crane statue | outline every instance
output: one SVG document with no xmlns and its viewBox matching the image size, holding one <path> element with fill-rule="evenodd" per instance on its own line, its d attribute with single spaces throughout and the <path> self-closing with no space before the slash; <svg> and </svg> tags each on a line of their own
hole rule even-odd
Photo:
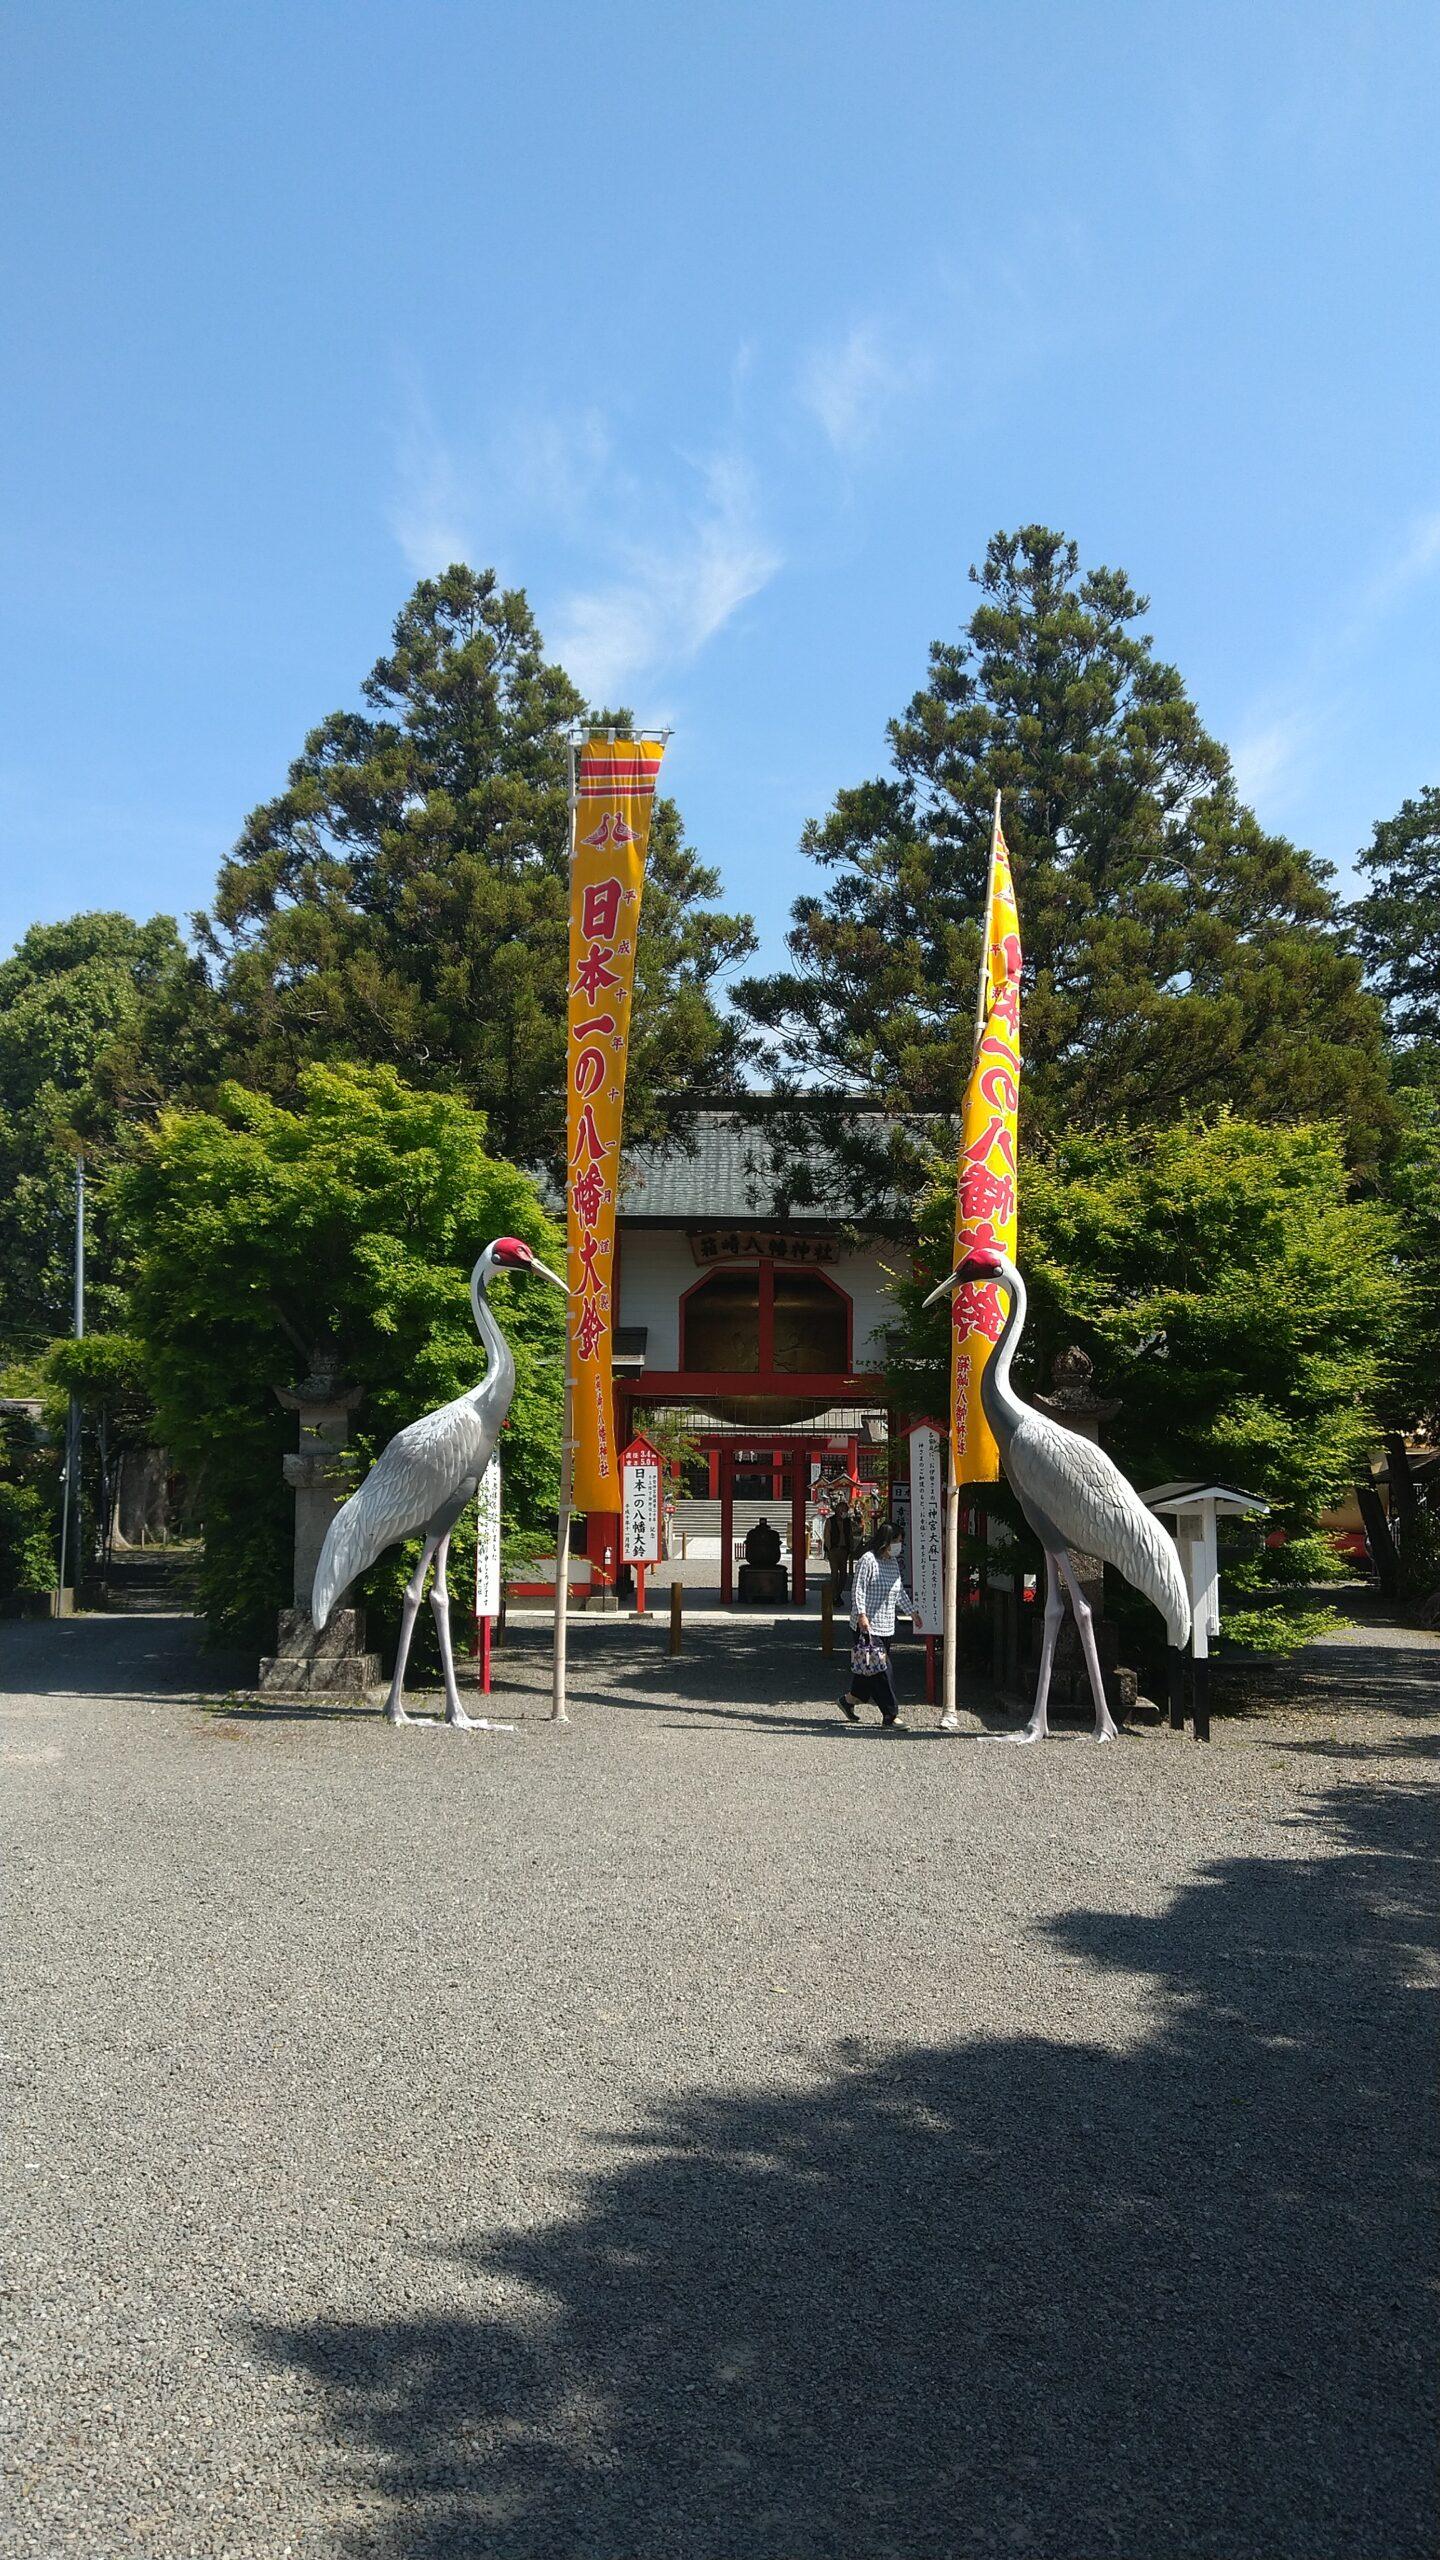
<svg viewBox="0 0 1440 2560">
<path fill-rule="evenodd" d="M 446 1695 L 446 1724 L 472 1730 L 480 1721 L 466 1714 L 456 1686 L 450 1631 L 447 1564 L 450 1535 L 466 1507 L 476 1497 L 511 1402 L 516 1368 L 508 1342 L 490 1309 L 487 1292 L 493 1274 L 536 1273 L 564 1291 L 566 1284 L 519 1239 L 503 1236 L 492 1240 L 475 1264 L 469 1283 L 475 1326 L 489 1359 L 480 1385 L 403 1428 L 388 1444 L 363 1483 L 331 1521 L 315 1574 L 310 1615 L 320 1631 L 345 1590 L 387 1547 L 420 1531 L 424 1538 L 420 1559 L 405 1591 L 395 1667 L 385 1712 L 392 1725 L 410 1724 L 403 1702 L 404 1671 L 428 1569 L 435 1563 L 431 1594 Z"/>
<path fill-rule="evenodd" d="M 981 1375 L 981 1403 L 1020 1508 L 1046 1554 L 1047 1583 L 1041 1656 L 1033 1712 L 1017 1743 L 1038 1742 L 1048 1734 L 1047 1707 L 1054 1653 L 1068 1588 L 1095 1702 L 1095 1739 L 1110 1742 L 1118 1735 L 1106 1701 L 1091 1615 L 1068 1551 L 1070 1546 L 1108 1561 L 1161 1612 L 1172 1648 L 1183 1648 L 1190 1634 L 1190 1602 L 1174 1541 L 1104 1451 L 1025 1404 L 1010 1385 L 1010 1367 L 1026 1320 L 1027 1298 L 1019 1270 L 1004 1253 L 980 1252 L 967 1257 L 924 1301 L 927 1307 L 966 1283 L 1000 1283 L 1009 1299 L 1003 1328 Z"/>
</svg>

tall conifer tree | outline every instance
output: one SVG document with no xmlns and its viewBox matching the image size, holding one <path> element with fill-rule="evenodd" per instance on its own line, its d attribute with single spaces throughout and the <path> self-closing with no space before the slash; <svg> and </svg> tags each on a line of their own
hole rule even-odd
<svg viewBox="0 0 1440 2560">
<path fill-rule="evenodd" d="M 961 638 L 932 647 L 928 682 L 889 729 L 891 770 L 840 794 L 802 841 L 826 882 L 795 904 L 787 968 L 742 982 L 737 995 L 778 1078 L 914 1116 L 956 1112 L 970 1062 L 979 934 L 994 797 L 1000 789 L 1024 924 L 1024 1110 L 1031 1134 L 1161 1123 L 1225 1103 L 1261 1120 L 1336 1116 L 1354 1160 L 1368 1162 L 1386 1118 L 1385 1080 L 1376 1004 L 1364 991 L 1322 864 L 1261 826 L 1239 799 L 1227 755 L 1140 624 L 1148 606 L 1118 570 L 1082 568 L 1075 543 L 1038 525 L 994 537 L 975 576 L 981 598 Z M 862 1112 L 814 1108 L 846 1190 L 860 1197 L 885 1169 L 881 1126 Z"/>
<path fill-rule="evenodd" d="M 484 1109 L 496 1151 L 532 1164 L 554 1157 L 562 1142 L 568 911 L 567 731 L 587 707 L 560 667 L 547 662 L 523 591 L 501 592 L 493 573 L 456 566 L 418 585 L 396 621 L 392 647 L 363 682 L 364 711 L 336 711 L 308 737 L 283 793 L 251 814 L 200 929 L 219 968 L 241 1072 L 285 1098 L 308 1061 L 336 1057 L 392 1066 L 412 1083 L 453 1088 Z M 710 996 L 715 975 L 754 948 L 749 921 L 715 911 L 718 877 L 688 848 L 673 800 L 656 808 L 638 954 L 635 1029 L 627 1087 L 627 1130 L 633 1139 L 653 1135 L 672 1099 L 726 1081 L 736 1043 Z"/>
</svg>

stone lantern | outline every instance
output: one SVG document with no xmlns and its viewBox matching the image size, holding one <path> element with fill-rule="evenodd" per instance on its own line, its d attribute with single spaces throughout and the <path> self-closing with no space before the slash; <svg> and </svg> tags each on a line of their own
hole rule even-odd
<svg viewBox="0 0 1440 2560">
<path fill-rule="evenodd" d="M 289 1695 L 364 1693 L 382 1677 L 378 1656 L 365 1650 L 363 1613 L 354 1607 L 335 1610 L 322 1634 L 317 1634 L 309 1613 L 316 1565 L 332 1518 L 354 1487 L 354 1461 L 346 1454 L 351 1416 L 363 1396 L 362 1387 L 345 1382 L 336 1346 L 321 1342 L 313 1352 L 309 1374 L 294 1385 L 274 1388 L 279 1401 L 298 1416 L 298 1449 L 283 1458 L 283 1475 L 295 1494 L 292 1606 L 280 1610 L 276 1655 L 261 1660 L 259 1692 Z"/>
</svg>

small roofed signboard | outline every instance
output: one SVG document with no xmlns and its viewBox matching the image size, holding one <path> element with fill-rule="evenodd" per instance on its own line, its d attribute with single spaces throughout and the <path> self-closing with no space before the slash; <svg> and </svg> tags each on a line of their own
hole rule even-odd
<svg viewBox="0 0 1440 2560">
<path fill-rule="evenodd" d="M 651 1565 L 660 1562 L 661 1462 L 659 1452 L 642 1436 L 635 1436 L 621 1454 L 622 1488 L 622 1561 L 628 1564 Z"/>
</svg>

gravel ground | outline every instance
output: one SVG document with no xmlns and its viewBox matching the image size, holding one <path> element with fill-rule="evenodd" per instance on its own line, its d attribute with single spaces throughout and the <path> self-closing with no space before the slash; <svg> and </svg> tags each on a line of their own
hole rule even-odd
<svg viewBox="0 0 1440 2560">
<path fill-rule="evenodd" d="M 11 2165 L 7 2554 L 333 2560 L 1100 2560 L 1429 2560 L 1436 2538 L 1427 2294 L 1434 2040 L 1425 2005 L 1440 1643 L 1373 1626 L 1313 1653 L 1294 1710 L 1219 1726 L 1212 1749 L 1151 1730 L 1099 1751 L 1078 1728 L 1029 1753 L 982 1726 L 958 1739 L 842 1727 L 811 1628 L 705 1627 L 673 1666 L 660 1627 L 576 1626 L 572 1731 L 542 1723 L 543 1632 L 521 1631 L 502 1660 L 516 1734 L 390 1733 L 376 1716 L 208 1703 L 188 1621 L 137 1618 L 1 1628 Z"/>
</svg>

